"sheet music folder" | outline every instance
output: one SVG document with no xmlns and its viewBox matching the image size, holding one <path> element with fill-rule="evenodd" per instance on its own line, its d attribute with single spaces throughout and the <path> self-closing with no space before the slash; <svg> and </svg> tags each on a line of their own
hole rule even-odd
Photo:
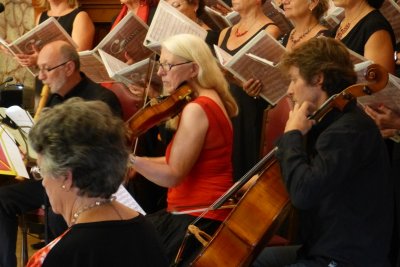
<svg viewBox="0 0 400 267">
<path fill-rule="evenodd" d="M 22 157 L 21 151 L 27 160 L 32 159 L 36 159 L 36 154 L 30 147 L 27 140 L 28 133 L 33 124 L 33 120 L 29 113 L 18 106 L 12 106 L 8 108 L 0 108 L 0 116 L 2 119 L 0 125 L 0 174 L 16 176 L 25 178 L 29 178 L 25 163 Z M 17 126 L 4 124 L 5 118 L 8 118 Z"/>
</svg>

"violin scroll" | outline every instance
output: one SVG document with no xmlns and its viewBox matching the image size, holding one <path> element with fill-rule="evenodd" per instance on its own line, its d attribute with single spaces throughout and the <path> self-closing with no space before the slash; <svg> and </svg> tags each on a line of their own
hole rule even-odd
<svg viewBox="0 0 400 267">
<path fill-rule="evenodd" d="M 371 64 L 371 65 L 367 67 L 364 77 L 368 83 L 367 85 L 366 83 L 366 88 L 363 89 L 364 94 L 369 95 L 378 91 L 382 89 L 387 85 L 389 77 L 388 72 L 381 66 L 377 64 Z"/>
</svg>

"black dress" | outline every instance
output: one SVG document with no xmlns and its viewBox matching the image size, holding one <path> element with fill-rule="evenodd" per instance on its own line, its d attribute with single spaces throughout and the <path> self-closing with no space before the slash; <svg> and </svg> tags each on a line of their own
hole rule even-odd
<svg viewBox="0 0 400 267">
<path fill-rule="evenodd" d="M 140 215 L 139 216 L 128 220 L 114 221 L 106 221 L 86 223 L 82 223 L 74 225 L 69 230 L 50 251 L 43 263 L 43 267 L 48 266 L 66 266 L 70 267 L 87 266 L 87 267 L 94 266 L 145 266 L 164 267 L 168 266 L 164 251 L 156 231 L 151 223 L 147 221 L 144 216 Z"/>
<path fill-rule="evenodd" d="M 80 8 L 77 8 L 65 15 L 58 17 L 54 17 L 60 24 L 70 36 L 72 33 L 73 27 L 73 23 L 77 15 L 82 11 Z M 49 16 L 48 16 L 47 12 L 42 12 L 39 19 L 39 24 L 51 17 Z"/>
<path fill-rule="evenodd" d="M 233 154 L 233 172 L 234 182 L 239 179 L 258 162 L 260 156 L 261 146 L 261 136 L 263 124 L 263 118 L 264 110 L 270 105 L 266 101 L 260 98 L 255 99 L 247 94 L 242 88 L 234 84 L 230 84 L 231 92 L 237 103 L 239 110 L 239 114 L 232 119 L 234 135 Z M 231 51 L 227 46 L 227 43 L 230 36 L 232 28 L 228 29 L 220 47 L 232 55 L 236 54 L 240 49 L 244 46 L 255 36 L 260 32 L 264 30 L 274 23 L 269 23 L 265 25 L 247 41 L 237 48 Z"/>
<path fill-rule="evenodd" d="M 386 30 L 390 35 L 392 40 L 393 48 L 395 47 L 395 36 L 392 28 L 390 24 L 382 14 L 377 10 L 373 10 L 358 22 L 348 33 L 345 37 L 341 39 L 341 42 L 347 46 L 348 48 L 361 55 L 364 55 L 364 47 L 371 35 L 377 31 L 382 30 Z M 332 33 L 332 37 L 335 36 L 339 26 L 337 26 Z"/>
</svg>

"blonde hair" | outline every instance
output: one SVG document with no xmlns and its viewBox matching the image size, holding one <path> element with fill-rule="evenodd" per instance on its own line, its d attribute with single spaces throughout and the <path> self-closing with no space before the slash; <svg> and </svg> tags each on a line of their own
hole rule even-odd
<svg viewBox="0 0 400 267">
<path fill-rule="evenodd" d="M 50 10 L 50 5 L 47 0 L 40 0 L 39 5 L 39 7 L 46 10 Z M 75 8 L 79 7 L 79 3 L 78 0 L 67 0 L 68 2 L 69 7 L 71 8 Z"/>
<path fill-rule="evenodd" d="M 180 57 L 197 64 L 199 68 L 199 72 L 195 80 L 201 87 L 213 89 L 217 92 L 222 101 L 227 112 L 230 117 L 237 115 L 238 109 L 236 102 L 230 92 L 228 83 L 218 65 L 207 44 L 199 37 L 189 34 L 179 34 L 168 38 L 162 43 L 162 47 L 164 48 L 174 55 Z"/>
</svg>

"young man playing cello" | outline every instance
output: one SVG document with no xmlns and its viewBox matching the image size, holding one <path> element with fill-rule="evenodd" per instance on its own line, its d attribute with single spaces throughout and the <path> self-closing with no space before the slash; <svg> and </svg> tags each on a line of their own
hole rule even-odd
<svg viewBox="0 0 400 267">
<path fill-rule="evenodd" d="M 335 108 L 328 112 L 317 122 L 309 117 L 325 103 L 329 97 L 340 92 L 356 82 L 357 78 L 345 46 L 333 39 L 323 37 L 313 39 L 286 54 L 280 63 L 283 69 L 288 72 L 291 81 L 287 93 L 293 104 L 283 135 L 277 144 L 278 149 L 276 155 L 280 163 L 284 182 L 293 205 L 299 212 L 299 246 L 273 247 L 265 249 L 254 262 L 254 266 L 364 266 L 389 266 L 388 256 L 393 218 L 393 191 L 388 172 L 389 168 L 388 154 L 378 129 L 374 123 L 357 105 L 355 101 L 349 101 L 342 111 Z"/>
</svg>

